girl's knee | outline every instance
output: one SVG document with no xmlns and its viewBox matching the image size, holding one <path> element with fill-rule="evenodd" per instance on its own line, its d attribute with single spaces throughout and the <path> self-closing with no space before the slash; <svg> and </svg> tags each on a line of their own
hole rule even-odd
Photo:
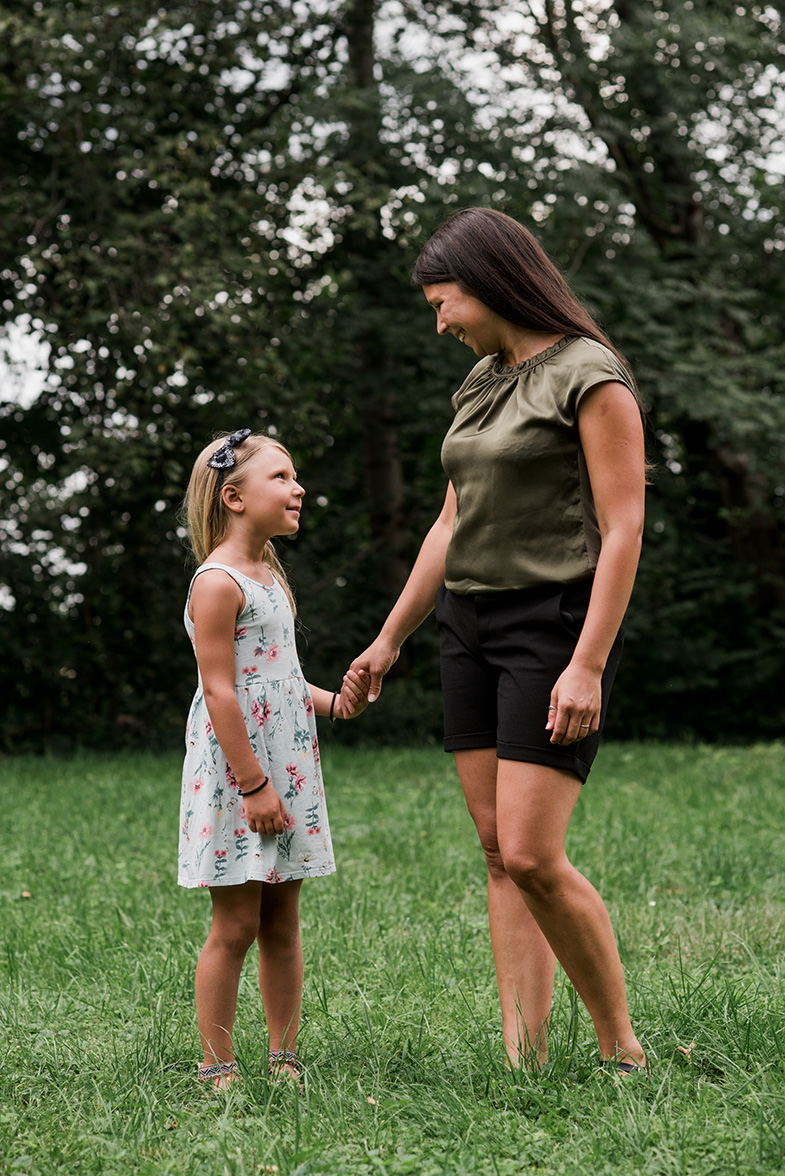
<svg viewBox="0 0 785 1176">
<path fill-rule="evenodd" d="M 257 930 L 260 943 L 274 950 L 286 951 L 298 948 L 300 940 L 299 921 L 299 884 L 283 883 L 274 889 L 271 885 L 265 892 Z"/>
<path fill-rule="evenodd" d="M 259 921 L 258 912 L 250 913 L 236 912 L 231 915 L 224 912 L 221 916 L 213 919 L 210 936 L 217 943 L 234 954 L 245 956 L 256 938 L 259 930 Z"/>
</svg>

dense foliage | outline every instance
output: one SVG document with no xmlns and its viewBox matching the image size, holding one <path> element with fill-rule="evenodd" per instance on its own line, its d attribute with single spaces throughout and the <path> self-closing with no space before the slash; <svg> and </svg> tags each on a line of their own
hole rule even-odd
<svg viewBox="0 0 785 1176">
<path fill-rule="evenodd" d="M 487 201 L 530 223 L 635 366 L 649 412 L 653 477 L 645 551 L 614 710 L 616 729 L 638 734 L 764 735 L 781 730 L 780 650 L 785 629 L 783 542 L 783 235 L 776 110 L 783 104 L 782 14 L 772 7 L 689 0 L 681 4 L 564 0 L 531 6 L 485 0 L 342 0 L 102 5 L 82 0 L 0 3 L 0 294 L 5 322 L 37 334 L 48 356 L 48 379 L 32 404 L 0 403 L 3 743 L 10 749 L 50 742 L 170 741 L 180 729 L 195 673 L 179 619 L 189 571 L 175 515 L 193 457 L 213 432 L 245 426 L 273 429 L 294 450 L 309 494 L 302 533 L 282 551 L 298 588 L 308 677 L 329 685 L 375 633 L 444 494 L 438 456 L 452 392 L 467 369 L 467 354 L 434 336 L 430 313 L 407 277 L 419 244 L 449 208 Z M 387 738 L 412 739 L 439 731 L 438 673 L 433 629 L 425 625 L 362 729 Z"/>
</svg>

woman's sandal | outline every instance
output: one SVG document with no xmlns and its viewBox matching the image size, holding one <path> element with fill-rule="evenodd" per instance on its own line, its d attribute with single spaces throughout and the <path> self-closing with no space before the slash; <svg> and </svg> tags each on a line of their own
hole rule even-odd
<svg viewBox="0 0 785 1176">
<path fill-rule="evenodd" d="M 614 1059 L 605 1059 L 600 1061 L 600 1068 L 603 1070 L 614 1070 L 620 1075 L 627 1075 L 635 1073 L 639 1073 L 648 1074 L 648 1064 L 642 1065 L 636 1062 L 629 1061 L 618 1061 Z"/>
<path fill-rule="evenodd" d="M 240 1074 L 237 1062 L 233 1061 L 219 1062 L 212 1064 L 203 1063 L 198 1065 L 198 1081 L 202 1084 L 212 1083 L 214 1088 L 220 1090 L 227 1090 L 235 1078 L 239 1078 Z"/>
<path fill-rule="evenodd" d="M 302 1067 L 299 1056 L 293 1051 L 282 1049 L 270 1051 L 268 1057 L 268 1074 L 277 1086 L 286 1081 L 295 1081 L 302 1094 L 302 1086 L 300 1082 L 300 1075 Z"/>
</svg>

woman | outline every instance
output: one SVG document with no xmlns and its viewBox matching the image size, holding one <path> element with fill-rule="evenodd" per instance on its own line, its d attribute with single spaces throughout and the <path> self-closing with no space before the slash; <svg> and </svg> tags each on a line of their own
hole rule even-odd
<svg viewBox="0 0 785 1176">
<path fill-rule="evenodd" d="M 370 700 L 375 698 L 405 639 L 435 607 L 441 638 L 446 750 L 453 752 L 464 794 L 487 859 L 490 931 L 500 997 L 506 1050 L 512 1066 L 544 1063 L 557 958 L 591 1014 L 604 1063 L 624 1073 L 646 1066 L 645 1054 L 629 1020 L 624 979 L 610 918 L 598 893 L 566 858 L 564 835 L 594 758 L 621 649 L 623 622 L 639 559 L 644 510 L 645 465 L 642 421 L 633 378 L 615 350 L 528 231 L 503 213 L 472 207 L 454 215 L 427 241 L 412 275 L 436 313 L 438 335 L 450 334 L 472 349 L 480 359 L 452 400 L 455 415 L 441 454 L 450 481 L 442 511 L 425 539 L 409 579 L 376 640 L 351 666 L 371 674 Z"/>
</svg>

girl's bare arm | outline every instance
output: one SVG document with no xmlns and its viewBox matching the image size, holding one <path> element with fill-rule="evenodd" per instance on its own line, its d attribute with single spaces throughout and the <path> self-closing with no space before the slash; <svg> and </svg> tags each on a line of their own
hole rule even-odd
<svg viewBox="0 0 785 1176">
<path fill-rule="evenodd" d="M 234 580 L 224 572 L 215 569 L 198 575 L 191 594 L 191 609 L 194 622 L 196 653 L 202 679 L 205 700 L 216 737 L 231 767 L 240 791 L 245 793 L 257 788 L 266 778 L 252 748 L 235 692 L 234 630 L 237 616 L 243 605 L 243 594 Z M 281 833 L 285 830 L 286 809 L 272 786 L 264 787 L 244 801 L 246 816 L 251 831 L 267 834 Z"/>
</svg>

